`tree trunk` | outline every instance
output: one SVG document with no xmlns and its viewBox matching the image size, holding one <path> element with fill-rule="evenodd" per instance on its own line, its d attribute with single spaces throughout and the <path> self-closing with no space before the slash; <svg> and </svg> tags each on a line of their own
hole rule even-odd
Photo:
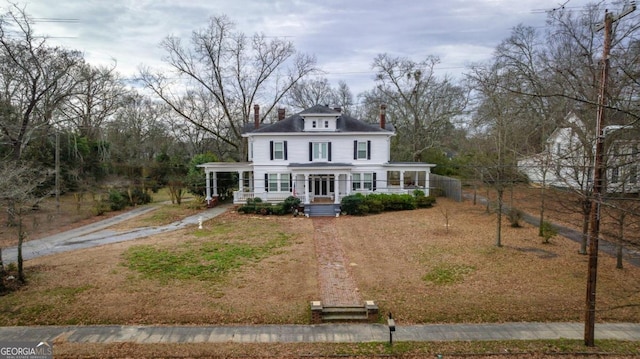
<svg viewBox="0 0 640 359">
<path fill-rule="evenodd" d="M 490 204 L 489 189 L 487 189 L 486 200 L 486 212 L 489 213 L 490 213 Z"/>
<path fill-rule="evenodd" d="M 539 227 L 539 234 L 538 232 L 539 237 L 543 237 L 544 235 L 543 231 L 543 227 L 545 211 L 546 187 L 546 164 L 545 164 L 543 172 L 541 190 L 541 196 L 539 222 L 538 229 Z"/>
<path fill-rule="evenodd" d="M 616 246 L 616 269 L 623 269 L 623 248 L 622 244 L 624 239 L 624 225 L 626 214 L 622 212 L 619 219 L 618 224 L 618 242 Z"/>
<path fill-rule="evenodd" d="M 497 217 L 496 238 L 496 246 L 498 247 L 502 247 L 501 240 L 502 216 L 503 200 L 503 195 L 504 189 L 500 189 L 496 191 L 498 195 L 497 202 L 497 209 L 496 213 Z"/>
<path fill-rule="evenodd" d="M 18 279 L 21 283 L 25 283 L 25 279 L 23 267 L 23 263 L 22 248 L 24 240 L 26 234 L 23 230 L 22 213 L 18 213 L 18 236 L 17 257 L 18 275 Z"/>
<path fill-rule="evenodd" d="M 543 179 L 543 184 L 541 188 L 541 196 L 539 225 L 538 224 L 539 229 L 539 233 L 538 234 L 540 237 L 544 236 L 543 230 L 543 226 L 545 211 L 545 196 L 546 194 L 544 181 Z"/>
</svg>

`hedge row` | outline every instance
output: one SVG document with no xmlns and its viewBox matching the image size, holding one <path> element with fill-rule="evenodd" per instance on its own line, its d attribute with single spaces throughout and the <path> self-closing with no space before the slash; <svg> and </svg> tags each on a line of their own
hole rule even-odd
<svg viewBox="0 0 640 359">
<path fill-rule="evenodd" d="M 248 199 L 246 204 L 238 208 L 238 212 L 247 214 L 280 215 L 291 214 L 295 208 L 296 208 L 300 205 L 301 199 L 291 196 L 281 203 L 273 204 L 263 202 L 261 198 L 257 197 L 252 199 Z"/>
<path fill-rule="evenodd" d="M 412 210 L 418 208 L 425 208 L 432 207 L 436 200 L 434 196 L 425 196 L 424 192 L 420 190 L 416 190 L 413 194 L 372 194 L 364 195 L 360 193 L 344 197 L 341 202 L 341 209 L 343 213 L 354 215 L 376 214 L 385 211 L 389 211 Z"/>
</svg>

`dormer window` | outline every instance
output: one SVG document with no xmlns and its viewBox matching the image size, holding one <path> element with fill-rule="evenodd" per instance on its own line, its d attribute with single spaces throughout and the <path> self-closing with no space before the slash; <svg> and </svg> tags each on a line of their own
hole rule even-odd
<svg viewBox="0 0 640 359">
<path fill-rule="evenodd" d="M 338 120 L 339 116 L 330 115 L 322 114 L 308 114 L 303 116 L 304 126 L 304 131 L 316 131 L 320 132 L 332 131 L 336 131 L 338 126 Z"/>
</svg>

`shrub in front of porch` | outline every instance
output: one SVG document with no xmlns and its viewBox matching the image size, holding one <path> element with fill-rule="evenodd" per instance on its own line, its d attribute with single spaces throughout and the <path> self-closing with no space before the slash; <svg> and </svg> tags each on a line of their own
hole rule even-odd
<svg viewBox="0 0 640 359">
<path fill-rule="evenodd" d="M 426 196 L 424 191 L 417 189 L 413 191 L 413 194 L 416 199 L 416 204 L 418 208 L 431 208 L 436 201 L 436 197 L 432 196 Z"/>
<path fill-rule="evenodd" d="M 267 203 L 263 202 L 261 198 L 257 197 L 252 199 L 248 199 L 246 204 L 238 208 L 238 212 L 247 214 L 278 215 L 283 215 L 291 213 L 291 201 L 275 204 Z M 298 202 L 299 205 L 299 199 Z"/>
<path fill-rule="evenodd" d="M 346 196 L 341 199 L 341 211 L 348 214 L 353 215 L 363 215 L 368 213 L 368 208 L 364 208 L 364 200 L 365 196 L 359 193 L 347 196 Z M 366 210 L 366 212 L 362 212 Z"/>
<path fill-rule="evenodd" d="M 416 202 L 416 198 L 412 195 L 408 194 L 368 194 L 366 197 L 370 200 L 376 199 L 380 201 L 384 207 L 384 211 L 393 211 L 408 210 L 412 210 L 417 208 Z"/>
<path fill-rule="evenodd" d="M 379 213 L 385 211 L 389 211 L 412 210 L 418 208 L 425 208 L 432 207 L 436 200 L 434 196 L 425 196 L 423 191 L 422 194 L 418 193 L 414 193 L 414 195 L 406 194 L 391 194 L 375 193 L 364 195 L 360 193 L 344 197 L 341 202 L 341 208 L 343 213 L 354 215 L 362 215 Z"/>
</svg>

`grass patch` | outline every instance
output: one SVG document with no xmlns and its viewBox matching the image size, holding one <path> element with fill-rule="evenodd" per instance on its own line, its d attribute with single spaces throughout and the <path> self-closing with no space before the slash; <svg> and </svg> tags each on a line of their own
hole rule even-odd
<svg viewBox="0 0 640 359">
<path fill-rule="evenodd" d="M 261 244 L 251 243 L 240 243 L 209 241 L 193 241 L 185 243 L 174 249 L 166 248 L 150 245 L 143 245 L 131 247 L 124 253 L 127 267 L 140 273 L 145 277 L 159 280 L 164 283 L 174 279 L 183 280 L 193 279 L 198 280 L 217 280 L 232 270 L 252 261 L 257 261 L 276 253 L 276 249 L 286 246 L 291 239 L 287 234 L 279 233 L 276 237 Z"/>
<path fill-rule="evenodd" d="M 475 267 L 466 265 L 452 264 L 441 264 L 428 272 L 424 277 L 423 275 L 423 280 L 439 285 L 446 285 L 458 283 L 463 281 L 465 276 L 471 273 L 475 270 Z"/>
<path fill-rule="evenodd" d="M 155 226 L 166 225 L 182 219 L 189 215 L 193 214 L 198 212 L 196 210 L 192 210 L 183 207 L 179 205 L 164 205 L 153 211 L 151 215 L 142 218 L 143 222 L 148 225 Z"/>
<path fill-rule="evenodd" d="M 36 325 L 56 323 L 61 324 L 74 324 L 66 321 L 60 322 L 54 319 L 61 316 L 68 306 L 76 302 L 76 296 L 94 287 L 91 285 L 85 285 L 76 287 L 60 287 L 41 290 L 37 291 L 33 296 L 34 300 L 28 302 L 24 302 L 17 292 L 2 297 L 0 308 L 5 315 L 0 321 L 4 326 L 11 322 L 11 325 Z"/>
</svg>

